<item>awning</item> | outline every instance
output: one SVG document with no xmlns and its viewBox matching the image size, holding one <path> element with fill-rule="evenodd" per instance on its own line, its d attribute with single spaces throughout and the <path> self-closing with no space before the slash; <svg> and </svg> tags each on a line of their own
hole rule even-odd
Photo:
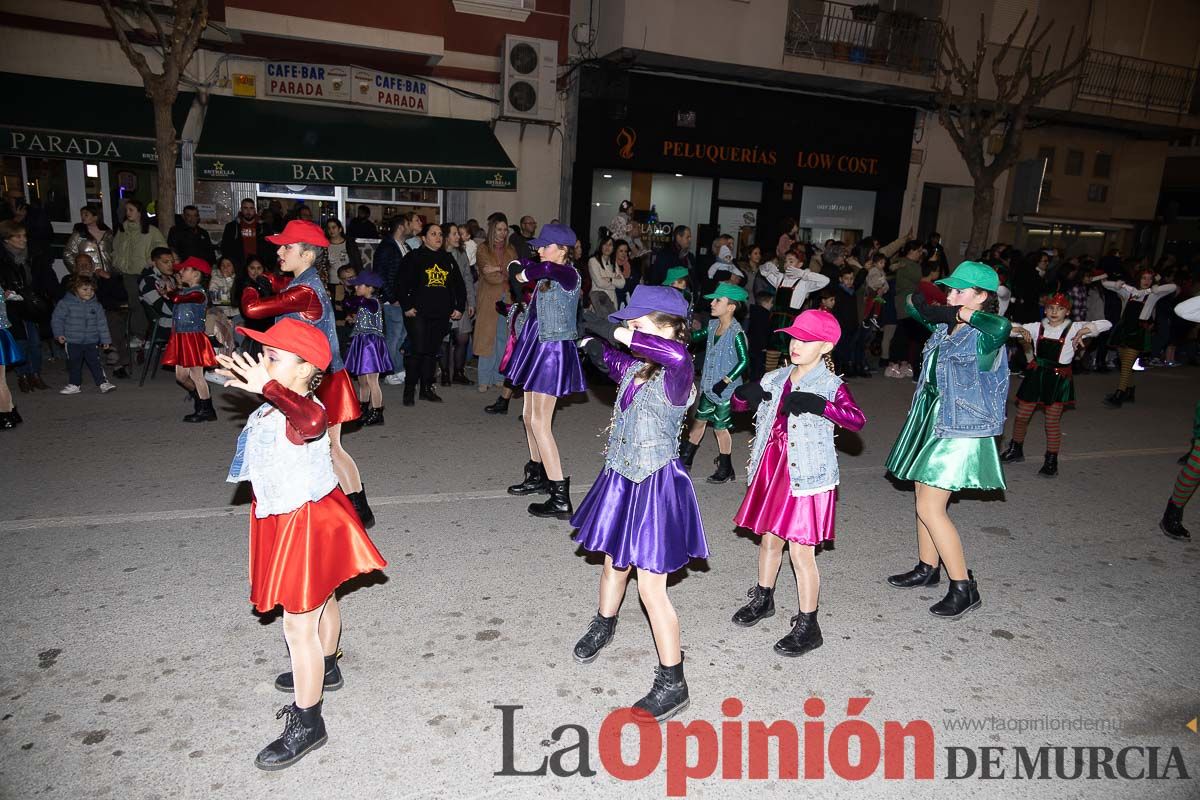
<svg viewBox="0 0 1200 800">
<path fill-rule="evenodd" d="M 0 152 L 48 158 L 83 159 L 113 162 L 151 163 L 157 162 L 153 106 L 144 89 L 139 87 L 0 73 L 0 84 L 8 88 L 0 97 Z M 177 133 L 182 127 L 193 100 L 192 92 L 180 92 L 173 108 L 173 119 Z"/>
<path fill-rule="evenodd" d="M 516 170 L 486 122 L 329 106 L 211 96 L 195 155 L 195 174 L 199 179 L 298 184 L 318 184 L 463 189 L 516 190 Z"/>
<path fill-rule="evenodd" d="M 1026 215 L 1023 220 L 1026 226 L 1037 225 L 1075 227 L 1090 230 L 1115 231 L 1134 228 L 1134 223 L 1110 220 L 1101 221 L 1032 215 Z M 1008 221 L 1015 222 L 1016 218 L 1010 214 Z"/>
</svg>

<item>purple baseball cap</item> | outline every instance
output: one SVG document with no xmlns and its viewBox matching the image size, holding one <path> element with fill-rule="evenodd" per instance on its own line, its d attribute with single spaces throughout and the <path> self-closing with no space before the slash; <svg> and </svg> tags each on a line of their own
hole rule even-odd
<svg viewBox="0 0 1200 800">
<path fill-rule="evenodd" d="M 366 285 L 381 289 L 385 283 L 381 275 L 373 271 L 367 270 L 359 273 L 355 276 L 346 280 L 345 284 L 351 286 L 362 285 Z"/>
<path fill-rule="evenodd" d="M 569 249 L 573 248 L 578 238 L 575 232 L 569 226 L 551 223 L 543 226 L 538 236 L 529 241 L 529 246 L 535 249 L 552 244 L 563 246 Z"/>
<path fill-rule="evenodd" d="M 655 286 L 640 284 L 634 290 L 626 306 L 608 317 L 609 321 L 616 323 L 637 318 L 654 312 L 658 312 L 686 318 L 688 314 L 688 305 L 681 292 L 668 286 Z"/>
</svg>

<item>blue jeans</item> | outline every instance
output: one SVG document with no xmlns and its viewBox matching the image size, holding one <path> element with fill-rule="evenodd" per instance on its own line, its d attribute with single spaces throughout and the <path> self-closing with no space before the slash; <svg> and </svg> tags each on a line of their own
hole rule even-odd
<svg viewBox="0 0 1200 800">
<path fill-rule="evenodd" d="M 393 304 L 384 304 L 383 311 L 386 345 L 394 367 L 394 373 L 403 371 L 404 358 L 401 349 L 407 338 L 404 312 L 402 306 Z"/>
<path fill-rule="evenodd" d="M 26 336 L 24 347 L 25 361 L 17 367 L 18 374 L 39 374 L 42 366 L 42 346 L 40 330 L 35 322 L 26 319 L 23 323 Z"/>
<path fill-rule="evenodd" d="M 507 316 L 498 316 L 494 350 L 492 354 L 479 356 L 477 382 L 481 385 L 497 385 L 503 383 L 503 378 L 500 374 L 498 368 L 507 343 L 507 327 L 508 321 Z"/>
</svg>

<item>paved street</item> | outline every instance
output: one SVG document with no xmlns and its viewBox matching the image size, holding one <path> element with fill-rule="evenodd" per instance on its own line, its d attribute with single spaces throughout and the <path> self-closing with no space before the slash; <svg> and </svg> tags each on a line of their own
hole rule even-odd
<svg viewBox="0 0 1200 800">
<path fill-rule="evenodd" d="M 271 685 L 288 663 L 279 617 L 257 618 L 247 601 L 247 495 L 223 481 L 239 427 L 254 402 L 235 392 L 216 391 L 220 423 L 192 427 L 177 420 L 190 409 L 167 376 L 141 390 L 126 382 L 114 394 L 16 396 L 27 424 L 0 436 L 4 481 L 0 518 L 0 580 L 7 597 L 0 620 L 11 641 L 0 652 L 0 793 L 4 798 L 254 798 L 665 797 L 665 762 L 636 784 L 612 778 L 597 755 L 601 721 L 648 689 L 655 661 L 648 626 L 631 585 L 614 644 L 591 666 L 576 665 L 569 652 L 595 608 L 599 561 L 574 547 L 566 523 L 530 519 L 523 500 L 504 495 L 527 457 L 517 402 L 506 419 L 480 413 L 493 396 L 462 388 L 442 390 L 447 403 L 402 409 L 398 387 L 386 387 L 387 425 L 347 435 L 379 520 L 371 535 L 390 563 L 385 577 L 354 584 L 343 599 L 345 689 L 325 696 L 330 742 L 292 769 L 270 775 L 253 768 L 253 756 L 281 730 L 273 712 L 290 699 Z M 805 722 L 805 699 L 824 699 L 825 738 L 845 718 L 848 698 L 870 698 L 862 718 L 882 733 L 885 720 L 930 722 L 936 741 L 935 780 L 913 783 L 911 745 L 905 781 L 885 779 L 882 763 L 864 782 L 846 780 L 826 765 L 824 780 L 774 780 L 769 781 L 710 778 L 688 783 L 690 797 L 782 797 L 817 791 L 828 797 L 1183 798 L 1200 796 L 1200 736 L 1184 728 L 1200 711 L 1198 651 L 1200 549 L 1164 538 L 1156 525 L 1188 441 L 1200 372 L 1182 368 L 1141 374 L 1137 404 L 1115 412 L 1099 406 L 1115 376 L 1081 376 L 1079 410 L 1067 414 L 1060 478 L 1038 478 L 1043 435 L 1039 415 L 1026 442 L 1030 461 L 1007 471 L 1007 496 L 961 500 L 953 508 L 985 605 L 958 623 L 937 622 L 925 610 L 941 593 L 892 590 L 882 578 L 915 562 L 911 489 L 887 481 L 881 465 L 907 411 L 912 384 L 878 377 L 850 384 L 870 419 L 861 435 L 840 434 L 842 484 L 836 548 L 821 554 L 823 648 L 792 662 L 770 651 L 796 607 L 794 581 L 785 565 L 776 616 L 749 630 L 728 622 L 755 578 L 755 541 L 732 532 L 729 521 L 743 493 L 747 430 L 735 437 L 736 484 L 705 485 L 716 448 L 710 434 L 695 461 L 712 558 L 674 581 L 693 702 L 680 721 L 709 720 L 718 731 L 725 697 L 743 701 L 742 720 Z M 1012 780 L 1014 746 L 1160 747 L 1158 772 L 1177 746 L 1190 779 L 1144 780 Z M 599 470 L 612 390 L 602 390 L 560 409 L 555 426 L 577 501 Z M 586 728 L 591 777 L 501 777 L 503 718 L 496 705 L 515 705 L 514 767 L 525 772 L 578 737 L 552 731 L 570 723 Z M 1004 780 L 947 780 L 947 748 L 1007 747 Z M 1100 730 L 1003 730 L 1027 719 L 1055 726 L 1063 719 Z M 1200 508 L 1194 502 L 1184 521 L 1200 533 Z M 965 719 L 983 730 L 950 730 Z"/>
</svg>

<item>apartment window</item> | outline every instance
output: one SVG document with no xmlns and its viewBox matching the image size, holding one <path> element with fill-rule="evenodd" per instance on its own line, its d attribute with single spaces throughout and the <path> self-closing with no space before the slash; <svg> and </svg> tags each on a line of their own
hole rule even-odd
<svg viewBox="0 0 1200 800">
<path fill-rule="evenodd" d="M 1042 181 L 1041 190 L 1042 195 L 1040 199 L 1044 202 L 1052 200 L 1052 181 L 1050 178 L 1046 178 Z"/>
<path fill-rule="evenodd" d="M 1095 158 L 1094 165 L 1093 177 L 1100 178 L 1110 178 L 1112 155 L 1103 153 L 1097 153 Z"/>
<path fill-rule="evenodd" d="M 1089 202 L 1095 202 L 1102 203 L 1107 201 L 1107 195 L 1108 185 L 1104 184 L 1089 184 L 1087 197 Z"/>
<path fill-rule="evenodd" d="M 1045 160 L 1047 173 L 1052 173 L 1054 168 L 1055 151 L 1055 147 L 1040 147 L 1037 153 L 1037 158 Z"/>
<path fill-rule="evenodd" d="M 1083 167 L 1083 151 L 1069 149 L 1067 153 L 1066 162 L 1064 171 L 1067 176 L 1077 176 L 1082 175 Z"/>
</svg>

